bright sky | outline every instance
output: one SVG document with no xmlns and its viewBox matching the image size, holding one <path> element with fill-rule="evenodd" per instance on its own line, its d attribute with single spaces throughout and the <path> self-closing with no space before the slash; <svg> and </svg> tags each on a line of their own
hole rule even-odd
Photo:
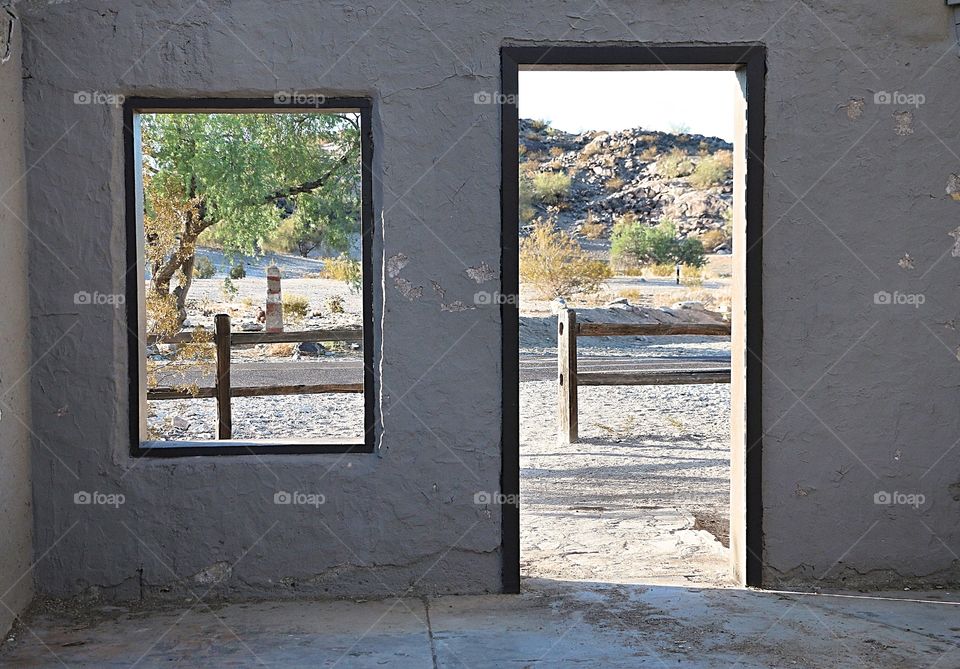
<svg viewBox="0 0 960 669">
<path fill-rule="evenodd" d="M 582 71 L 520 71 L 519 76 L 519 111 L 521 118 L 549 120 L 553 126 L 564 131 L 577 133 L 587 130 L 601 130 L 614 131 L 637 127 L 668 132 L 688 132 L 733 141 L 734 102 L 739 90 L 735 74 L 731 72 L 681 71 L 638 72 Z"/>
</svg>

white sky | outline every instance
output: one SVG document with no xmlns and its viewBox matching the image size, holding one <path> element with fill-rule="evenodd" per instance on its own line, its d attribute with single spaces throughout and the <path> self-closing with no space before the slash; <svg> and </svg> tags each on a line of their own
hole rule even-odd
<svg viewBox="0 0 960 669">
<path fill-rule="evenodd" d="M 520 71 L 519 76 L 519 112 L 521 118 L 549 120 L 553 126 L 565 131 L 577 133 L 587 130 L 602 130 L 613 131 L 639 127 L 647 130 L 682 131 L 733 141 L 734 103 L 738 88 L 734 72 L 677 71 L 641 72 L 557 71 Z"/>
</svg>

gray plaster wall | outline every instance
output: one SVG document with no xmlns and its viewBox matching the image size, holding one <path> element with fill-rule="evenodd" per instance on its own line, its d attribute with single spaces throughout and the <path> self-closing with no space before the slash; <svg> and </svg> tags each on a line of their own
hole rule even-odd
<svg viewBox="0 0 960 669">
<path fill-rule="evenodd" d="M 33 582 L 30 568 L 32 561 L 33 518 L 30 485 L 30 385 L 29 308 L 27 294 L 27 251 L 28 241 L 23 140 L 24 111 L 22 94 L 20 25 L 11 7 L 0 1 L 0 285 L 3 291 L 3 316 L 0 320 L 0 631 L 5 632 L 31 599 Z"/>
<path fill-rule="evenodd" d="M 944 192 L 951 174 L 960 171 L 956 98 L 960 78 L 951 11 L 940 3 L 905 0 L 714 2 L 701 1 L 467 2 L 400 1 L 332 2 L 86 0 L 25 3 L 25 60 L 32 268 L 34 468 L 39 589 L 52 595 L 101 594 L 122 597 L 169 593 L 381 595 L 402 592 L 494 592 L 500 585 L 499 510 L 474 504 L 475 492 L 497 490 L 500 471 L 500 325 L 496 306 L 449 310 L 455 300 L 472 306 L 475 291 L 497 289 L 496 279 L 476 284 L 465 271 L 482 263 L 499 267 L 499 109 L 475 102 L 475 93 L 499 89 L 499 48 L 506 43 L 765 43 L 768 57 L 764 274 L 763 497 L 766 585 L 883 585 L 960 581 L 958 411 L 957 253 L 953 251 L 960 206 Z M 75 93 L 271 96 L 278 90 L 371 96 L 373 100 L 377 223 L 377 363 L 382 373 L 382 449 L 380 455 L 235 457 L 132 461 L 127 455 L 126 326 L 122 309 L 74 304 L 75 291 L 124 292 L 123 164 L 120 109 L 108 104 L 75 104 Z M 276 490 L 324 493 L 328 502 L 320 509 L 273 505 Z M 76 491 L 124 494 L 120 507 L 73 504 Z M 875 304 L 878 291 L 925 295 L 922 306 Z M 925 495 L 920 506 L 874 504 L 879 491 Z M 875 103 L 878 91 L 925 94 L 923 105 Z"/>
</svg>

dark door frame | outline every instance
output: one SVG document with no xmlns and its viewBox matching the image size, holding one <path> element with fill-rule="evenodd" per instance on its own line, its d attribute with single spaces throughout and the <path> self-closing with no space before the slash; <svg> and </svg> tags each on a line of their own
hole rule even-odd
<svg viewBox="0 0 960 669">
<path fill-rule="evenodd" d="M 501 49 L 501 191 L 501 283 L 504 296 L 519 295 L 518 162 L 518 73 L 520 69 L 710 69 L 742 71 L 745 75 L 747 99 L 746 166 L 746 311 L 746 345 L 748 360 L 746 367 L 745 465 L 746 469 L 746 585 L 761 587 L 763 551 L 761 370 L 762 328 L 762 295 L 761 272 L 763 214 L 766 48 L 760 44 L 731 44 L 700 46 L 673 45 L 581 46 L 506 46 Z M 519 319 L 517 299 L 502 299 L 501 304 L 502 334 L 502 438 L 501 491 L 506 499 L 519 500 Z M 520 527 L 519 504 L 503 504 L 501 518 L 502 590 L 508 594 L 520 591 Z"/>
</svg>

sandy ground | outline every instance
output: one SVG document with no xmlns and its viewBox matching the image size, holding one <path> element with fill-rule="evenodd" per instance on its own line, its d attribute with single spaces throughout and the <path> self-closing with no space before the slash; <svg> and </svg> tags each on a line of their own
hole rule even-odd
<svg viewBox="0 0 960 669">
<path fill-rule="evenodd" d="M 691 583 L 720 586 L 730 583 L 729 552 L 719 539 L 727 540 L 729 511 L 729 385 L 713 385 L 579 388 L 580 442 L 572 445 L 556 444 L 556 384 L 552 380 L 521 383 L 521 555 L 523 574 L 528 577 L 625 583 Z"/>
</svg>

